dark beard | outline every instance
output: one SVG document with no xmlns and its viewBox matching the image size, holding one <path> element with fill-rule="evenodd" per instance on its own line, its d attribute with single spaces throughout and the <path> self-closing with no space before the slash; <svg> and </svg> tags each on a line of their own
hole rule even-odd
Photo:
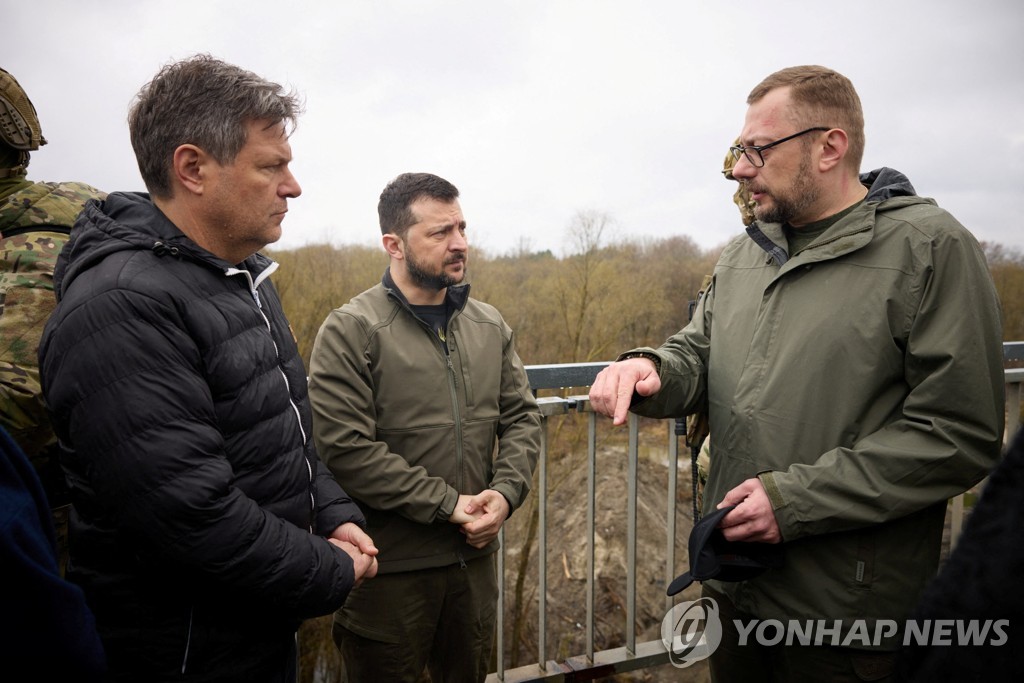
<svg viewBox="0 0 1024 683">
<path fill-rule="evenodd" d="M 769 193 L 774 201 L 771 208 L 761 209 L 757 206 L 754 211 L 756 219 L 763 223 L 769 223 L 792 224 L 793 219 L 800 219 L 807 209 L 816 203 L 820 196 L 820 191 L 811 180 L 810 165 L 810 159 L 805 157 L 799 169 L 798 174 L 789 192 L 788 198 Z"/>
<path fill-rule="evenodd" d="M 417 286 L 425 289 L 438 291 L 458 284 L 464 279 L 466 271 L 464 266 L 462 277 L 457 279 L 449 275 L 442 269 L 437 273 L 432 273 L 425 270 L 412 258 L 406 258 L 406 269 L 409 276 Z M 444 265 L 462 261 L 465 265 L 465 258 L 456 258 L 446 261 Z"/>
</svg>

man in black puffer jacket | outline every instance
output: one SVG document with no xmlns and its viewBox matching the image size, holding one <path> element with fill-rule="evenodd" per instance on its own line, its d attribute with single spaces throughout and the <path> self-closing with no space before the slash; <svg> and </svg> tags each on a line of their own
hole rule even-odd
<svg viewBox="0 0 1024 683">
<path fill-rule="evenodd" d="M 149 194 L 117 193 L 88 205 L 78 220 L 54 273 L 59 304 L 46 328 L 40 351 L 43 390 L 62 448 L 62 464 L 73 496 L 68 577 L 82 587 L 98 623 L 113 681 L 294 681 L 295 631 L 301 619 L 336 611 L 356 582 L 376 574 L 376 548 L 363 530 L 364 518 L 320 461 L 313 445 L 304 367 L 269 276 L 277 266 L 256 251 L 279 238 L 288 200 L 302 192 L 290 170 L 289 134 L 300 108 L 296 96 L 247 71 L 203 55 L 167 66 L 141 90 L 128 117 L 133 145 Z"/>
<path fill-rule="evenodd" d="M 1020 645 L 1021 626 L 1024 622 L 1024 590 L 1021 586 L 1021 576 L 1024 569 L 1024 534 L 1021 530 L 1024 508 L 1024 429 L 1020 428 L 1001 461 L 990 475 L 977 503 L 967 520 L 961 538 L 942 569 L 924 592 L 912 617 L 919 626 L 914 636 L 906 638 L 899 656 L 898 680 L 910 683 L 935 683 L 973 681 L 1016 681 L 1024 669 L 1024 652 Z M 932 638 L 919 636 L 926 626 L 933 628 Z M 939 636 L 941 624 L 947 625 L 944 635 Z M 961 643 L 963 632 L 972 633 Z"/>
</svg>

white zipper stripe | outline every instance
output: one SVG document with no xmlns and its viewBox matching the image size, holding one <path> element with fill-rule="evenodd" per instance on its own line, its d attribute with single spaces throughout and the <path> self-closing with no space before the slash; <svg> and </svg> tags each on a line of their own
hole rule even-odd
<svg viewBox="0 0 1024 683">
<path fill-rule="evenodd" d="M 264 313 L 257 289 L 256 288 L 278 268 L 277 262 L 271 262 L 269 266 L 262 271 L 254 282 L 251 272 L 246 269 L 241 269 L 232 267 L 225 270 L 227 276 L 243 275 L 249 284 L 250 293 L 264 321 L 268 331 L 271 335 L 271 339 L 277 358 L 281 358 L 280 350 L 272 336 L 272 327 L 268 317 Z M 301 414 L 297 406 L 291 397 L 290 384 L 287 376 L 279 365 L 278 370 L 285 382 L 289 399 L 302 439 L 303 446 L 308 445 L 308 436 L 302 424 Z M 314 474 L 308 458 L 303 457 L 308 473 L 308 480 L 312 486 Z M 309 494 L 311 507 L 315 516 L 315 500 L 311 485 Z M 308 530 L 312 533 L 312 524 Z"/>
</svg>

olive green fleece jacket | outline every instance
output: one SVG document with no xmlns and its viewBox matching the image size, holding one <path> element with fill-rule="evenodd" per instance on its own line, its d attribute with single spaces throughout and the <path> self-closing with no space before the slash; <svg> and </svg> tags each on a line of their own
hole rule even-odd
<svg viewBox="0 0 1024 683">
<path fill-rule="evenodd" d="M 469 297 L 469 284 L 448 288 L 447 299 L 453 310 L 444 343 L 413 312 L 386 272 L 382 282 L 330 314 L 319 331 L 311 356 L 309 387 L 314 416 L 314 435 L 320 456 L 364 512 L 368 531 L 378 548 L 380 574 L 444 566 L 496 552 L 497 540 L 482 549 L 472 548 L 450 518 L 460 494 L 472 495 L 490 487 L 504 495 L 513 512 L 527 497 L 540 447 L 540 414 L 522 363 L 514 349 L 513 333 L 495 308 Z"/>
<path fill-rule="evenodd" d="M 635 413 L 655 417 L 680 416 L 709 407 L 711 464 L 704 504 L 712 510 L 730 489 L 758 475 L 769 496 L 785 545 L 785 566 L 742 583 L 710 582 L 712 587 L 730 596 L 737 608 L 762 619 L 841 619 L 845 640 L 855 618 L 895 620 L 902 625 L 937 566 L 947 501 L 982 479 L 999 459 L 1004 420 L 1000 306 L 981 249 L 971 234 L 932 200 L 917 197 L 906 178 L 888 168 L 861 177 L 870 190 L 866 199 L 791 260 L 780 225 L 756 225 L 726 246 L 714 271 L 713 282 L 689 325 L 656 349 L 636 349 L 660 359 L 661 391 L 633 406 Z M 853 637 L 850 646 L 893 648 L 894 638 L 872 643 Z"/>
</svg>

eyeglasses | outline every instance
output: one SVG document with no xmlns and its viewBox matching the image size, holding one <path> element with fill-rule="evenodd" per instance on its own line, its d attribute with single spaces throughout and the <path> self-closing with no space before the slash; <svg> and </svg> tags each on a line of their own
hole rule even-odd
<svg viewBox="0 0 1024 683">
<path fill-rule="evenodd" d="M 756 145 L 746 146 L 738 145 L 730 147 L 730 151 L 737 161 L 740 159 L 741 155 L 746 157 L 747 161 L 753 166 L 757 168 L 762 168 L 765 164 L 762 152 L 765 150 L 813 131 L 826 131 L 832 129 L 827 127 L 812 127 L 794 134 L 771 142 L 764 145 Z"/>
</svg>

